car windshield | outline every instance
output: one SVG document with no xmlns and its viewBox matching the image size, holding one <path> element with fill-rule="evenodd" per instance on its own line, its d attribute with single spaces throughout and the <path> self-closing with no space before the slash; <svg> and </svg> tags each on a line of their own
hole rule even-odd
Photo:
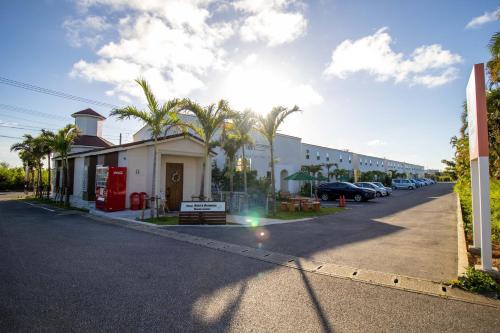
<svg viewBox="0 0 500 333">
<path fill-rule="evenodd" d="M 351 183 L 345 182 L 346 183 L 342 183 L 344 184 L 348 187 L 354 188 L 358 188 L 359 187 Z"/>
<path fill-rule="evenodd" d="M 383 184 L 379 182 L 374 182 L 376 183 L 372 183 L 379 187 L 384 187 L 384 185 Z"/>
</svg>

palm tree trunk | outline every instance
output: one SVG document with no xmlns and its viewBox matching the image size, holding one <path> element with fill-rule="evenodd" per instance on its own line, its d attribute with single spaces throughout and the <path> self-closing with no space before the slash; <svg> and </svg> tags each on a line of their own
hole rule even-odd
<svg viewBox="0 0 500 333">
<path fill-rule="evenodd" d="M 69 174 L 69 164 L 68 159 L 69 158 L 65 157 L 65 164 L 66 170 L 65 175 L 66 179 L 65 190 L 65 205 L 69 207 L 69 181 L 70 183 Z"/>
<path fill-rule="evenodd" d="M 244 193 L 247 194 L 247 172 L 246 163 L 245 148 L 243 144 L 242 149 L 242 167 L 243 171 L 244 189 Z"/>
<path fill-rule="evenodd" d="M 206 200 L 205 199 L 204 193 L 205 179 L 205 171 L 208 160 L 209 153 L 208 142 L 206 142 L 205 153 L 204 159 L 202 167 L 202 175 L 201 179 L 200 192 L 199 199 L 202 201 Z"/>
<path fill-rule="evenodd" d="M 274 162 L 274 158 L 273 143 L 271 139 L 270 145 L 271 165 L 271 193 L 272 199 L 271 197 L 272 203 L 272 208 L 271 206 L 272 212 L 272 216 L 276 216 L 276 208 L 275 195 L 276 197 L 275 188 L 274 173 L 275 169 Z"/>
<path fill-rule="evenodd" d="M 155 137 L 154 140 L 154 155 L 153 167 L 152 188 L 151 195 L 150 212 L 150 216 L 152 219 L 155 215 L 156 194 L 156 171 L 157 165 L 156 167 L 157 161 L 157 137 Z"/>
<path fill-rule="evenodd" d="M 47 195 L 47 199 L 50 199 L 51 185 L 51 167 L 50 156 L 50 152 L 47 156 L 48 160 L 48 182 Z"/>
</svg>

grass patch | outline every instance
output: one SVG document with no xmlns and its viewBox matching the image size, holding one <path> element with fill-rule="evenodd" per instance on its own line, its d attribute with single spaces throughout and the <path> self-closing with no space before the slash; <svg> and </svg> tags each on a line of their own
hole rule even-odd
<svg viewBox="0 0 500 333">
<path fill-rule="evenodd" d="M 460 198 L 465 230 L 469 240 L 472 238 L 472 204 L 470 182 L 468 178 L 457 182 L 454 189 Z M 491 216 L 492 238 L 492 243 L 500 243 L 500 180 L 492 179 L 490 181 L 490 202 Z"/>
<path fill-rule="evenodd" d="M 89 211 L 88 209 L 75 207 L 71 206 L 67 206 L 63 203 L 57 202 L 51 199 L 43 198 L 27 197 L 19 200 L 22 200 L 20 201 L 32 202 L 42 204 L 56 208 L 58 208 L 70 210 L 74 210 L 88 213 Z"/>
<path fill-rule="evenodd" d="M 144 222 L 153 223 L 153 224 L 162 225 L 178 225 L 179 219 L 179 217 L 177 216 L 163 216 L 161 217 L 157 217 L 145 219 Z"/>
<path fill-rule="evenodd" d="M 320 212 L 312 211 L 307 211 L 293 212 L 277 210 L 276 216 L 272 216 L 266 212 L 264 208 L 260 208 L 252 209 L 248 211 L 240 212 L 236 212 L 232 215 L 237 215 L 257 217 L 274 218 L 272 219 L 290 220 L 314 217 L 328 215 L 336 213 L 340 211 L 344 210 L 344 208 L 334 207 L 321 207 Z"/>
</svg>

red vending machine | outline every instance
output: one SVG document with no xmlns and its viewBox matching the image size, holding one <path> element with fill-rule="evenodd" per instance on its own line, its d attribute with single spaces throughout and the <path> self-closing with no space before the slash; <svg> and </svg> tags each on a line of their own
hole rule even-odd
<svg viewBox="0 0 500 333">
<path fill-rule="evenodd" d="M 117 211 L 125 209 L 126 197 L 126 175 L 127 167 L 110 167 L 97 165 L 96 170 L 96 208 L 105 211 Z"/>
</svg>

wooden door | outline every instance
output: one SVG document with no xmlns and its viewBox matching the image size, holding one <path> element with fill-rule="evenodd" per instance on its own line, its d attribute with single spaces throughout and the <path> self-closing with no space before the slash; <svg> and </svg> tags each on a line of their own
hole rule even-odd
<svg viewBox="0 0 500 333">
<path fill-rule="evenodd" d="M 183 163 L 166 163 L 166 180 L 165 193 L 167 201 L 168 208 L 171 210 L 178 211 L 180 207 L 183 196 Z"/>
</svg>

